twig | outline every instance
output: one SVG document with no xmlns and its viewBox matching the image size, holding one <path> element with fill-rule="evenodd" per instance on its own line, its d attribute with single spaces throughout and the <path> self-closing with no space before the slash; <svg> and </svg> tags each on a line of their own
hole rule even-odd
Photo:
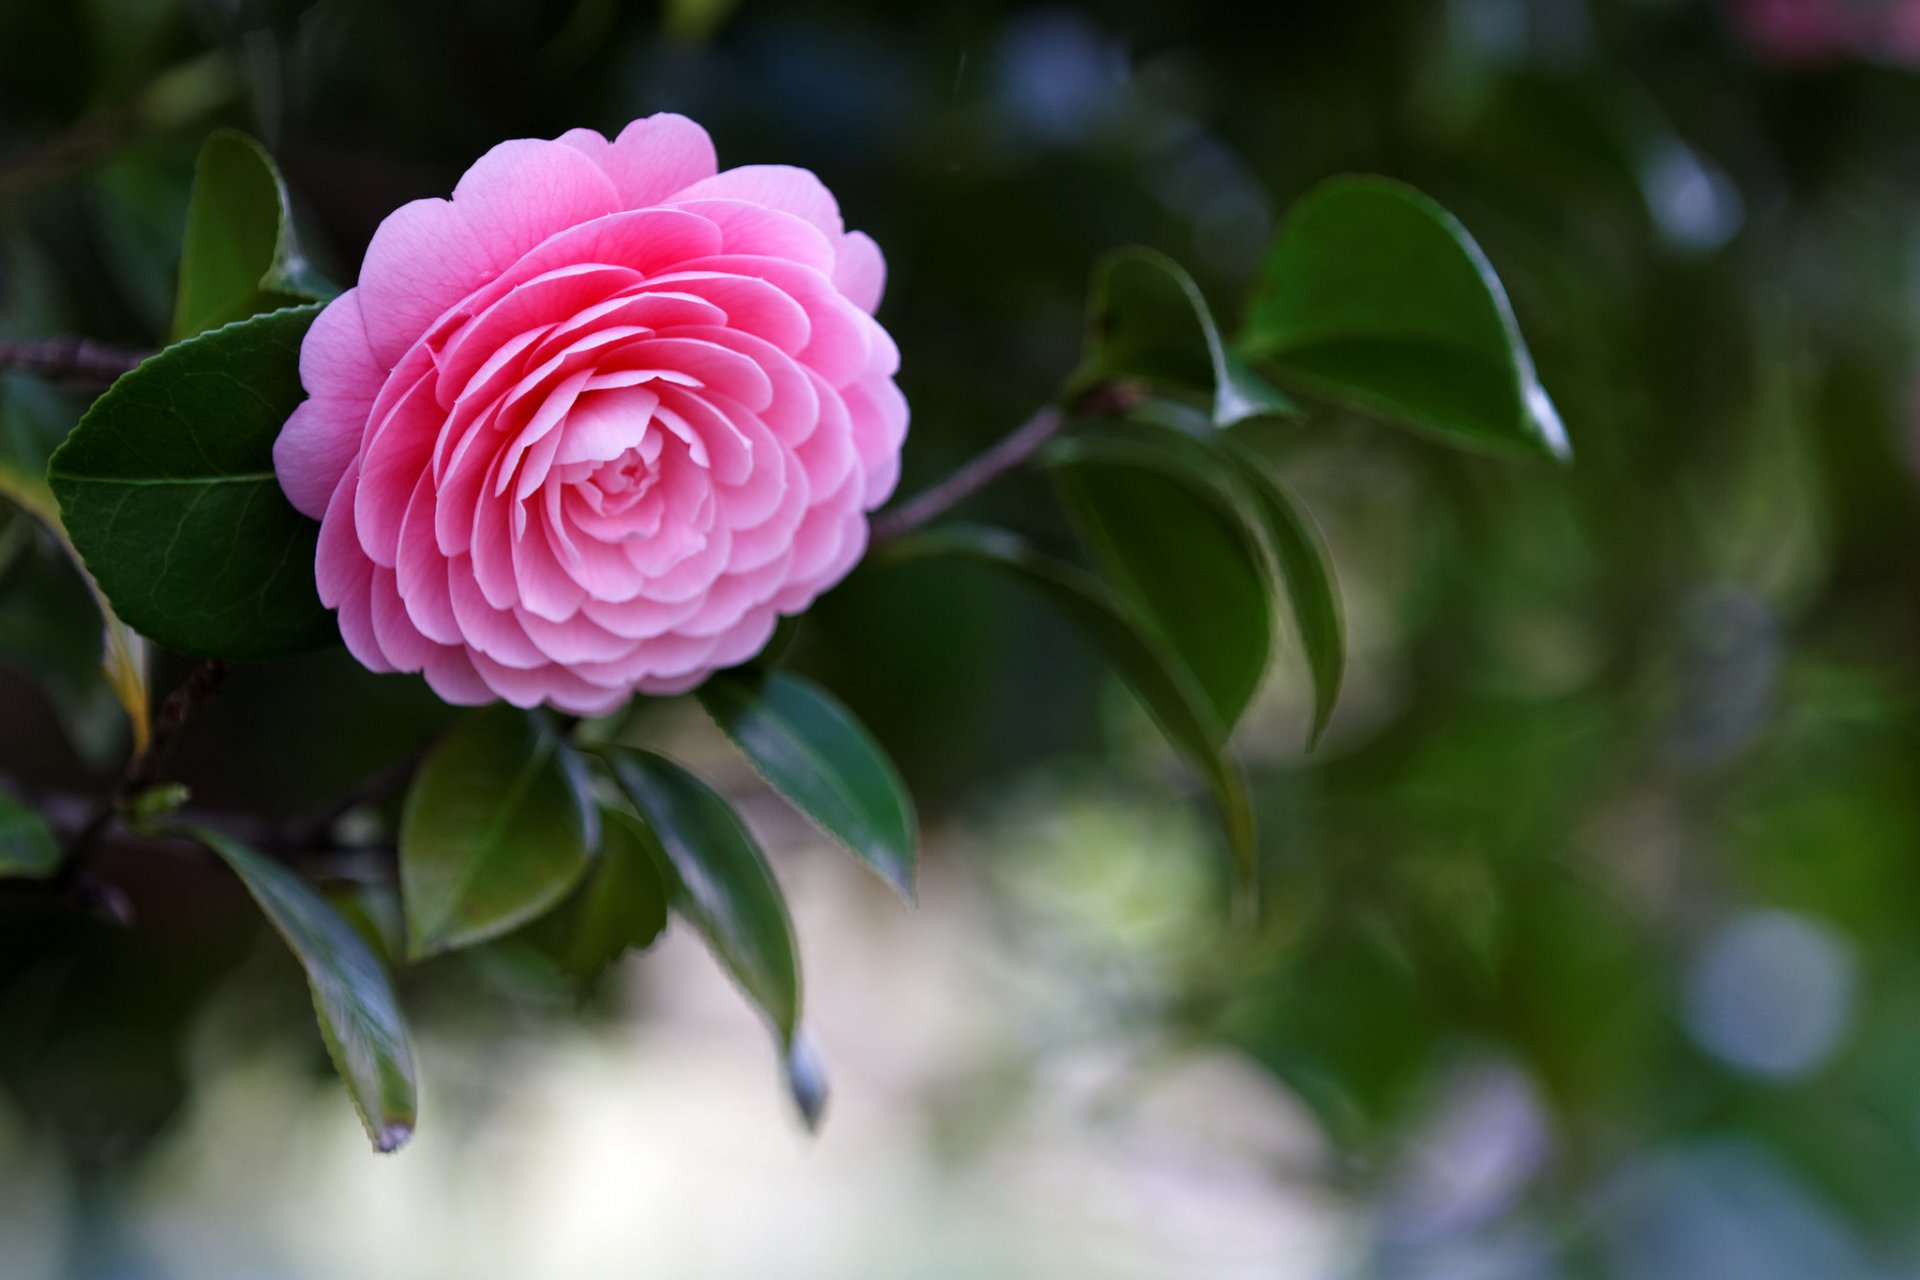
<svg viewBox="0 0 1920 1280">
<path fill-rule="evenodd" d="M 874 546 L 901 537 L 938 519 L 998 479 L 1023 464 L 1060 433 L 1081 420 L 1125 412 L 1140 400 L 1141 391 L 1128 383 L 1100 383 L 1065 408 L 1053 404 L 1042 408 L 1023 424 L 939 482 L 877 516 L 872 523 L 870 541 Z"/>
<path fill-rule="evenodd" d="M 86 900 L 93 882 L 84 869 L 87 858 L 129 802 L 156 782 L 165 758 L 193 710 L 216 695 L 228 669 L 224 661 L 209 658 L 198 665 L 167 697 L 154 721 L 148 746 L 133 753 L 109 794 L 97 803 L 94 810 L 66 847 L 66 860 L 57 881 Z M 115 910 L 109 914 L 122 919 L 124 912 Z"/>
<path fill-rule="evenodd" d="M 0 340 L 0 370 L 15 369 L 69 382 L 92 383 L 110 383 L 145 360 L 151 352 L 100 343 L 79 337 L 62 336 L 36 340 Z"/>
</svg>

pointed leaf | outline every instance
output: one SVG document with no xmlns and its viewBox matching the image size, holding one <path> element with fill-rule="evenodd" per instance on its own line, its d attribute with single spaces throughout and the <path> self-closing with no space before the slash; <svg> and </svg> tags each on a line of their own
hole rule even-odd
<svg viewBox="0 0 1920 1280">
<path fill-rule="evenodd" d="M 802 1029 L 796 1035 L 785 1057 L 783 1071 L 788 1090 L 809 1132 L 818 1132 L 830 1095 L 830 1088 L 825 1066 L 811 1037 Z"/>
<path fill-rule="evenodd" d="M 209 847 L 234 871 L 306 971 L 323 1040 L 377 1151 L 395 1151 L 411 1137 L 417 1115 L 417 1084 L 409 1032 L 386 971 L 362 937 L 313 890 L 289 869 L 216 832 L 192 828 L 181 833 Z"/>
<path fill-rule="evenodd" d="M 911 903 L 917 858 L 916 820 L 910 797 L 889 759 L 848 711 L 819 686 L 784 671 L 722 673 L 704 684 L 698 694 L 701 704 L 768 781 L 825 832 L 844 845 Z"/>
<path fill-rule="evenodd" d="M 683 768 L 663 757 L 630 748 L 607 752 L 614 781 L 654 833 L 675 881 L 670 887 L 674 908 L 688 921 L 776 1030 L 783 1048 L 791 1046 L 798 1024 L 800 997 L 798 958 L 784 897 L 759 848 L 726 801 Z"/>
<path fill-rule="evenodd" d="M 1344 619 L 1330 560 L 1318 528 L 1261 459 L 1248 450 L 1237 447 L 1231 450 L 1264 532 L 1269 549 L 1277 561 L 1313 683 L 1316 704 L 1308 745 L 1316 744 L 1324 732 L 1335 708 L 1343 681 L 1346 657 Z"/>
<path fill-rule="evenodd" d="M 607 969 L 627 951 L 649 947 L 667 925 L 668 893 L 663 877 L 658 839 L 650 829 L 620 809 L 601 810 L 602 841 L 590 871 L 562 906 L 535 924 L 537 939 L 563 974 L 585 987 L 597 984 Z"/>
<path fill-rule="evenodd" d="M 498 705 L 463 718 L 422 763 L 404 805 L 399 841 L 400 875 L 411 956 L 418 958 L 496 937 L 532 919 L 559 902 L 580 879 L 600 838 L 598 814 L 578 759 L 546 718 Z"/>
<path fill-rule="evenodd" d="M 1213 422 L 1223 427 L 1253 416 L 1294 414 L 1292 403 L 1225 347 L 1210 308 L 1189 273 L 1168 256 L 1141 246 L 1111 252 L 1096 268 L 1090 293 L 1085 361 L 1075 381 L 1082 388 L 1110 379 L 1136 379 L 1164 386 L 1195 388 L 1210 394 Z"/>
<path fill-rule="evenodd" d="M 1328 557 L 1317 528 L 1275 477 L 1269 464 L 1236 434 L 1215 431 L 1179 415 L 1158 412 L 1167 402 L 1149 399 L 1126 422 L 1106 423 L 1097 432 L 1055 445 L 1050 457 L 1089 453 L 1140 457 L 1144 464 L 1158 466 L 1212 493 L 1218 510 L 1235 521 L 1242 536 L 1256 542 L 1265 577 L 1276 595 L 1284 591 L 1301 637 L 1315 691 L 1315 712 L 1308 743 L 1318 742 L 1337 700 L 1345 665 L 1344 623 Z"/>
<path fill-rule="evenodd" d="M 1241 773 L 1224 752 L 1227 731 L 1210 702 L 1181 664 L 1170 658 L 1140 619 L 1095 577 L 1071 565 L 1040 555 L 1015 535 L 1000 530 L 955 525 L 911 535 L 887 546 L 885 556 L 890 563 L 934 556 L 959 556 L 996 568 L 1034 590 L 1081 631 L 1132 690 L 1175 748 L 1204 780 L 1219 811 L 1243 890 L 1252 890 L 1256 856 L 1252 810 Z"/>
<path fill-rule="evenodd" d="M 1235 477 L 1223 457 L 1170 432 L 1164 441 L 1082 436 L 1058 442 L 1046 456 L 1076 528 L 1103 575 L 1125 596 L 1172 656 L 1182 663 L 1229 734 L 1258 689 L 1271 652 L 1273 583 L 1266 574 L 1259 534 L 1228 487 Z"/>
<path fill-rule="evenodd" d="M 1459 441 L 1569 455 L 1564 428 L 1539 382 L 1503 287 L 1482 250 L 1453 215 L 1411 187 L 1379 178 L 1342 177 L 1321 184 L 1299 200 L 1259 272 L 1243 338 L 1244 351 L 1326 394 Z"/>
<path fill-rule="evenodd" d="M 114 611 L 141 634 L 189 654 L 237 659 L 279 656 L 337 641 L 337 626 L 316 595 L 314 568 L 319 525 L 296 511 L 281 492 L 271 453 L 281 427 L 304 395 L 296 368 L 301 341 L 318 308 L 304 307 L 260 316 L 169 347 L 117 381 L 90 409 L 49 463 L 49 477 L 65 527 Z"/>
<path fill-rule="evenodd" d="M 253 315 L 312 300 L 326 300 L 338 292 L 315 277 L 300 250 L 292 228 L 286 188 L 272 159 L 256 140 L 234 129 L 220 129 L 208 136 L 197 159 L 182 253 L 172 339 L 178 341 Z"/>
<path fill-rule="evenodd" d="M 59 870 L 62 860 L 62 851 L 42 818 L 33 810 L 0 791 L 0 879 L 9 878 L 41 879 L 52 875 Z"/>
</svg>

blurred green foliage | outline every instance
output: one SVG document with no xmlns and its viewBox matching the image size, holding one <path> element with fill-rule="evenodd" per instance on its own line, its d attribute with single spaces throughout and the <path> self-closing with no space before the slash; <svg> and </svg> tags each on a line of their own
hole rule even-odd
<svg viewBox="0 0 1920 1280">
<path fill-rule="evenodd" d="M 0 337 L 72 332 L 144 345 L 164 337 L 195 150 L 215 123 L 254 129 L 281 160 L 311 258 L 344 281 L 381 216 L 406 199 L 441 192 L 491 142 L 680 109 L 712 129 L 724 163 L 783 161 L 815 167 L 890 258 L 886 305 L 914 415 L 904 490 L 937 477 L 1031 411 L 1076 362 L 1088 272 L 1113 245 L 1149 243 L 1186 265 L 1227 317 L 1281 207 L 1329 174 L 1372 170 L 1420 186 L 1470 227 L 1504 280 L 1579 464 L 1485 465 L 1335 411 L 1245 430 L 1319 516 L 1339 566 L 1352 650 L 1342 704 L 1316 754 L 1300 750 L 1314 695 L 1304 662 L 1285 652 L 1238 744 L 1254 778 L 1267 923 L 1233 938 L 1199 907 L 1168 943 L 1177 980 L 1144 1010 L 1165 1040 L 1238 1045 L 1299 1093 L 1341 1143 L 1341 1178 L 1383 1194 L 1377 1273 L 1420 1276 L 1441 1247 L 1471 1250 L 1519 1223 L 1546 1223 L 1554 1243 L 1533 1275 L 1872 1276 L 1911 1264 L 1920 1143 L 1920 429 L 1914 414 L 1917 75 L 1895 64 L 1770 65 L 1709 3 L 1231 3 L 667 5 L 240 0 L 17 0 L 0 8 Z M 844 699 L 899 760 L 931 830 L 1026 774 L 1123 746 L 1135 776 L 1178 777 L 1057 619 L 975 568 L 936 562 L 862 571 L 811 614 L 793 656 Z M 0 893 L 0 1083 L 83 1170 L 124 1165 L 180 1105 L 185 1029 L 258 928 L 242 894 L 197 863 L 108 868 L 141 912 L 138 932 L 115 931 L 28 890 Z M 306 814 L 420 748 L 444 713 L 410 681 L 369 677 L 337 652 L 240 672 L 182 745 L 197 803 Z M 86 789 L 113 755 L 114 700 L 89 681 L 99 622 L 53 547 L 17 516 L 0 533 L 0 768 L 40 789 Z M 1460 1067 L 1492 1059 L 1528 1080 L 1551 1150 L 1514 1182 L 1423 1218 L 1390 1194 L 1450 1106 Z M 17 375 L 4 380 L 8 448 L 41 459 L 81 403 Z M 1847 981 L 1802 999 L 1807 964 L 1727 941 L 1758 910 L 1788 912 Z M 1048 548 L 1066 544 L 1040 477 L 1019 477 L 975 504 Z M 1655 1207 L 1734 1203 L 1753 1254 L 1700 1252 Z M 464 980 L 433 968 L 414 978 L 444 1013 Z M 1756 1178 L 1806 1213 L 1770 1213 L 1737 1195 Z M 1468 1126 L 1465 1154 L 1498 1148 L 1499 1117 Z M 1849 1244 L 1838 1254 L 1802 1226 L 1811 1212 Z M 1104 874 L 1096 848 L 1072 867 L 1091 886 Z M 1017 827 L 993 849 L 1017 865 Z"/>
</svg>

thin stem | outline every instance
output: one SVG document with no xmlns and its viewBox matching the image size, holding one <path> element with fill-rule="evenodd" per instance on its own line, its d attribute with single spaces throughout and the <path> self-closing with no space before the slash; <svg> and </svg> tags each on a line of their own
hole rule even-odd
<svg viewBox="0 0 1920 1280">
<path fill-rule="evenodd" d="M 1069 418 L 1061 408 L 1050 406 L 1041 409 L 1022 425 L 938 483 L 876 517 L 872 524 L 871 542 L 875 545 L 901 537 L 934 521 L 1028 459 L 1064 428 Z"/>
<path fill-rule="evenodd" d="M 0 370 L 14 369 L 63 381 L 86 383 L 110 383 L 145 360 L 151 352 L 105 344 L 71 335 L 37 340 L 0 340 Z"/>
<path fill-rule="evenodd" d="M 129 802 L 157 781 L 166 756 L 192 712 L 217 694 L 227 671 L 225 661 L 209 658 L 198 665 L 167 697 L 154 721 L 148 745 L 132 754 L 110 793 L 95 804 L 93 811 L 68 844 L 60 881 L 85 897 L 87 887 L 93 883 L 85 870 L 85 861 Z"/>
<path fill-rule="evenodd" d="M 938 519 L 998 479 L 1025 463 L 1056 436 L 1082 420 L 1123 413 L 1137 404 L 1143 392 L 1129 383 L 1110 382 L 1096 385 L 1064 407 L 1052 404 L 1042 408 L 1020 426 L 938 483 L 880 514 L 872 523 L 870 542 L 874 546 L 906 535 Z"/>
</svg>

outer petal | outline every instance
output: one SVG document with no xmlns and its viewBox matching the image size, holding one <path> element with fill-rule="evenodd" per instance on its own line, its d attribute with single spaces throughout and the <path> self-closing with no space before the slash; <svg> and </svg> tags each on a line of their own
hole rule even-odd
<svg viewBox="0 0 1920 1280">
<path fill-rule="evenodd" d="M 383 221 L 371 240 L 360 272 L 358 290 L 370 348 L 381 366 L 390 369 L 439 316 L 488 279 L 495 271 L 493 255 L 461 212 L 447 199 L 422 199 L 399 207 Z"/>
<path fill-rule="evenodd" d="M 520 138 L 496 145 L 467 170 L 453 192 L 453 204 L 479 239 L 496 273 L 512 265 L 528 250 L 559 231 L 621 210 L 620 197 L 611 179 L 581 152 L 562 143 Z"/>
<path fill-rule="evenodd" d="M 661 113 L 630 122 L 604 152 L 594 157 L 613 180 L 625 208 L 633 209 L 661 203 L 671 194 L 716 174 L 717 162 L 714 147 L 706 130 L 686 117 L 671 113 Z"/>
<path fill-rule="evenodd" d="M 342 476 L 357 454 L 366 411 L 333 399 L 310 399 L 297 406 L 273 444 L 273 462 L 281 487 L 294 507 L 311 518 L 321 519 Z"/>
<path fill-rule="evenodd" d="M 751 165 L 734 168 L 688 186 L 674 195 L 676 203 L 704 199 L 738 200 L 795 214 L 812 223 L 836 241 L 844 234 L 844 225 L 835 199 L 818 177 L 807 169 L 782 165 Z"/>
<path fill-rule="evenodd" d="M 869 314 L 875 312 L 883 295 L 886 279 L 886 263 L 878 245 L 864 232 L 852 231 L 840 239 L 833 275 L 834 283 L 847 298 Z"/>
</svg>

